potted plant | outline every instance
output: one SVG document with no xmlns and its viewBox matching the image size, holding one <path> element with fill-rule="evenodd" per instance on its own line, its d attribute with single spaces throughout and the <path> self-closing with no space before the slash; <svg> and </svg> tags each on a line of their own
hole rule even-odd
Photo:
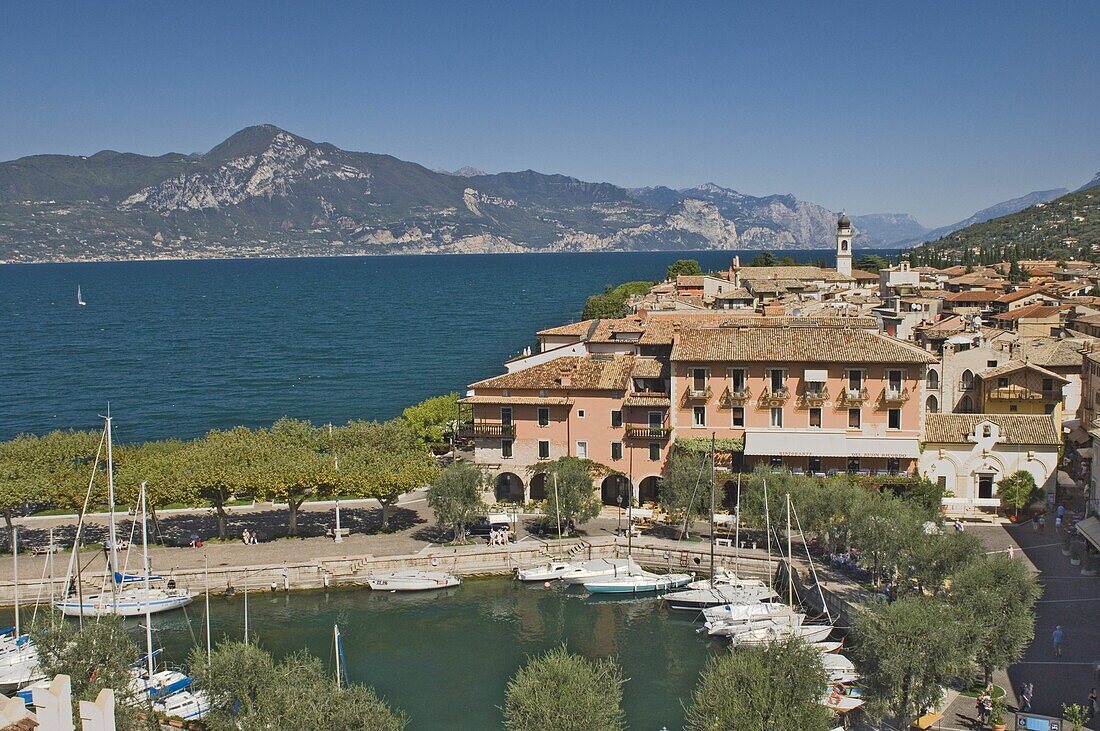
<svg viewBox="0 0 1100 731">
<path fill-rule="evenodd" d="M 1078 543 L 1073 543 L 1071 547 L 1071 551 L 1070 564 L 1074 566 L 1079 566 L 1081 563 L 1082 546 Z"/>
<path fill-rule="evenodd" d="M 1070 725 L 1069 731 L 1080 731 L 1086 720 L 1087 713 L 1085 707 L 1079 704 L 1073 704 L 1065 705 L 1062 706 L 1063 719 Z"/>
<path fill-rule="evenodd" d="M 992 704 L 989 719 L 989 724 L 992 731 L 1005 731 L 1005 713 L 1006 715 L 1005 695 L 1004 694 L 992 698 Z"/>
</svg>

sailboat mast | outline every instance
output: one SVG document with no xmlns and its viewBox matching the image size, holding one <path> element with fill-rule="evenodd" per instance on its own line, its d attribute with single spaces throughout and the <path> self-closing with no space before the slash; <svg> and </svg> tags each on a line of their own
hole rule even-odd
<svg viewBox="0 0 1100 731">
<path fill-rule="evenodd" d="M 716 469 L 715 463 L 716 457 L 716 433 L 712 431 L 711 467 L 710 502 L 710 575 L 711 586 L 715 587 L 715 524 L 714 520 L 715 504 L 715 491 Z"/>
<path fill-rule="evenodd" d="M 735 506 L 735 575 L 740 576 L 740 567 L 739 563 L 740 551 L 740 543 L 739 539 L 740 525 L 740 503 L 741 481 L 741 474 L 739 471 L 737 479 Z"/>
<path fill-rule="evenodd" d="M 765 509 L 766 529 L 767 563 L 769 577 L 773 577 L 773 571 L 771 547 L 770 506 L 769 507 L 766 479 L 764 477 L 763 482 L 764 505 Z"/>
<path fill-rule="evenodd" d="M 560 505 L 558 494 L 558 487 L 557 474 L 555 470 L 552 476 L 553 481 L 554 497 L 556 511 L 558 538 L 560 543 L 562 536 L 561 528 Z"/>
<path fill-rule="evenodd" d="M 245 584 L 244 589 L 244 641 L 247 645 L 249 642 L 249 630 L 248 607 L 248 591 L 247 584 Z"/>
<path fill-rule="evenodd" d="M 14 623 L 14 638 L 18 639 L 21 635 L 20 603 L 19 588 L 18 557 L 18 527 L 12 526 L 13 571 L 15 612 Z"/>
<path fill-rule="evenodd" d="M 212 655 L 211 640 L 210 598 L 208 562 L 208 555 L 204 555 L 204 566 L 205 616 L 206 646 L 208 665 L 210 665 Z"/>
<path fill-rule="evenodd" d="M 334 624 L 333 637 L 334 635 L 334 651 L 336 662 L 336 684 L 338 688 L 341 687 L 341 673 L 340 642 L 340 635 L 338 625 Z"/>
<path fill-rule="evenodd" d="M 117 550 L 117 534 L 115 522 L 115 497 L 113 475 L 112 430 L 112 420 L 108 404 L 108 412 L 105 418 L 106 426 L 108 493 L 109 527 L 109 557 L 111 578 L 114 582 L 114 575 L 117 570 L 118 563 Z"/>
<path fill-rule="evenodd" d="M 150 580 L 149 575 L 150 569 L 147 540 L 147 501 L 146 482 L 141 482 L 140 497 L 142 516 L 142 545 L 144 576 L 144 596 L 145 626 L 147 657 L 148 687 L 153 683 L 154 665 L 152 641 L 150 593 Z"/>
<path fill-rule="evenodd" d="M 787 524 L 786 528 L 787 534 L 787 564 L 788 586 L 788 603 L 793 607 L 794 603 L 793 598 L 793 557 L 791 545 L 791 501 L 789 493 L 786 496 Z"/>
</svg>

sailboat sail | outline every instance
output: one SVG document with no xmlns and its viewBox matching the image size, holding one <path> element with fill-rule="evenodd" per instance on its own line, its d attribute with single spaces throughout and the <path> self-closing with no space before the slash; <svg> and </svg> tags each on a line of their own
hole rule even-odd
<svg viewBox="0 0 1100 731">
<path fill-rule="evenodd" d="M 78 305 L 83 306 L 87 303 L 83 300 L 80 286 L 78 285 L 77 295 L 77 299 Z"/>
</svg>

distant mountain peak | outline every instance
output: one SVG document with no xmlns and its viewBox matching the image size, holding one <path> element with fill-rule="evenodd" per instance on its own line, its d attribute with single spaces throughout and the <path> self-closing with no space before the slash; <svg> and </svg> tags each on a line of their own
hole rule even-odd
<svg viewBox="0 0 1100 731">
<path fill-rule="evenodd" d="M 1084 190 L 1100 186 L 1100 172 L 1096 172 L 1098 173 L 1087 183 L 1079 188 L 1075 192 Z"/>
</svg>

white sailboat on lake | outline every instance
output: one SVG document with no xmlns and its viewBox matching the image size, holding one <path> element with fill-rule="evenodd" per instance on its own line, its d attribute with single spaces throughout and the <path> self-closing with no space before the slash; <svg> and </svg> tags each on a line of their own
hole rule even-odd
<svg viewBox="0 0 1100 731">
<path fill-rule="evenodd" d="M 78 285 L 77 292 L 77 302 L 78 306 L 85 306 L 86 304 L 82 297 L 80 285 Z"/>
</svg>

